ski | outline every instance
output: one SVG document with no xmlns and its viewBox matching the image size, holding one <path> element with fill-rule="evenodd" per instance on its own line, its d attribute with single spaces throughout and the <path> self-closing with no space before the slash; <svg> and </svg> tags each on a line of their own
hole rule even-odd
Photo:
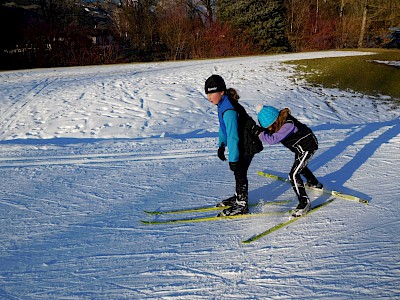
<svg viewBox="0 0 400 300">
<path fill-rule="evenodd" d="M 242 241 L 243 244 L 248 244 L 257 240 L 288 225 L 294 222 L 299 219 L 300 219 L 317 210 L 332 202 L 335 198 L 331 199 L 329 199 L 329 200 L 318 205 L 317 205 L 309 210 L 308 212 L 301 216 L 292 218 L 289 220 L 278 224 L 273 227 L 270 228 L 263 232 L 253 236 L 248 239 Z"/>
<path fill-rule="evenodd" d="M 156 211 L 150 211 L 144 210 L 145 213 L 154 215 L 171 214 L 177 214 L 195 212 L 205 212 L 222 210 L 223 209 L 227 207 L 206 206 L 202 207 L 188 208 L 172 210 Z"/>
<path fill-rule="evenodd" d="M 157 220 L 150 221 L 144 220 L 140 220 L 142 223 L 150 225 L 170 224 L 183 223 L 188 223 L 201 222 L 232 219 L 251 218 L 265 216 L 278 215 L 289 214 L 293 212 L 293 210 L 289 210 L 287 211 L 276 212 L 256 213 L 251 213 L 242 215 L 226 216 L 216 216 L 196 217 L 179 219 Z"/>
<path fill-rule="evenodd" d="M 158 211 L 152 211 L 144 210 L 145 213 L 153 215 L 172 214 L 179 214 L 195 212 L 204 212 L 217 211 L 222 210 L 228 207 L 228 206 L 221 207 L 211 206 L 205 206 L 201 207 L 187 208 L 170 210 Z M 291 202 L 291 200 L 285 200 L 281 201 L 269 201 L 262 204 L 264 205 L 281 205 L 286 204 Z M 249 204 L 250 207 L 259 205 L 259 203 L 255 203 L 257 204 Z"/>
<path fill-rule="evenodd" d="M 353 201 L 357 201 L 361 203 L 367 204 L 370 202 L 369 201 L 355 196 L 343 193 L 334 190 L 330 190 L 325 188 L 320 189 L 311 187 L 304 186 L 308 189 L 321 192 L 325 194 L 331 195 L 341 199 Z M 286 182 L 290 182 L 289 179 L 272 174 L 264 172 L 258 171 L 257 174 L 263 177 L 265 177 Z"/>
</svg>

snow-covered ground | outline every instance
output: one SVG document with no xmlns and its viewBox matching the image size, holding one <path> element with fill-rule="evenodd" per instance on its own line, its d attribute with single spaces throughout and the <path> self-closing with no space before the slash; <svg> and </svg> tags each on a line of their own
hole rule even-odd
<svg viewBox="0 0 400 300">
<path fill-rule="evenodd" d="M 400 69 L 400 61 L 385 61 L 377 60 L 373 60 L 371 61 L 379 64 L 385 64 L 390 66 L 399 67 Z"/>
<path fill-rule="evenodd" d="M 0 72 L 0 299 L 400 299 L 400 212 L 398 172 L 400 168 L 400 109 L 392 107 L 386 99 L 378 99 L 346 91 L 312 87 L 297 79 L 292 67 L 280 62 L 305 58 L 357 55 L 366 53 L 325 52 L 210 60 Z M 288 219 L 288 215 L 267 216 L 243 219 L 171 225 L 145 225 L 139 221 L 192 216 L 188 215 L 150 216 L 142 211 L 212 205 L 234 193 L 234 178 L 227 164 L 216 157 L 218 124 L 216 108 L 207 101 L 203 89 L 205 78 L 214 73 L 222 75 L 228 86 L 236 88 L 241 96 L 241 102 L 254 118 L 256 105 L 260 103 L 291 108 L 294 115 L 311 127 L 319 138 L 320 148 L 309 165 L 325 186 L 370 200 L 369 205 L 338 199 L 306 217 L 251 244 L 245 245 L 241 241 Z M 250 203 L 291 200 L 287 205 L 257 205 L 251 211 L 280 211 L 292 208 L 298 204 L 289 184 L 260 177 L 255 173 L 261 169 L 285 177 L 292 163 L 292 154 L 281 145 L 269 147 L 255 157 L 249 171 Z M 330 197 L 309 193 L 315 204 L 324 201 Z"/>
</svg>

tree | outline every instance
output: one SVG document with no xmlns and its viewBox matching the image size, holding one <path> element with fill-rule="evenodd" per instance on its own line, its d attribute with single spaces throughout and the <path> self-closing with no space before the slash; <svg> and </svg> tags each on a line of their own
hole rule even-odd
<svg viewBox="0 0 400 300">
<path fill-rule="evenodd" d="M 387 37 L 388 33 L 390 27 L 400 27 L 400 1 L 396 0 L 368 0 L 368 4 L 365 10 L 365 30 L 364 35 L 361 40 L 369 46 L 381 47 L 385 41 Z M 364 16 L 363 21 L 364 23 Z M 360 36 L 361 39 L 361 33 Z"/>
<path fill-rule="evenodd" d="M 166 46 L 168 53 L 166 58 L 170 60 L 185 59 L 190 57 L 190 48 L 192 44 L 192 40 L 193 36 L 192 31 L 192 26 L 195 24 L 189 18 L 187 8 L 183 5 L 175 4 L 177 5 L 171 5 L 167 7 L 163 7 L 163 10 L 159 29 L 161 42 Z"/>
<path fill-rule="evenodd" d="M 55 24 L 59 24 L 60 26 L 64 26 L 72 22 L 75 16 L 76 8 L 75 1 L 71 0 L 34 0 L 40 7 L 43 16 L 47 23 Z"/>
<path fill-rule="evenodd" d="M 233 28 L 241 31 L 244 39 L 250 44 L 253 45 L 263 52 L 278 52 L 290 50 L 289 44 L 286 33 L 285 12 L 284 0 L 261 0 L 263 1 L 250 0 L 246 1 L 242 0 L 238 1 L 232 0 L 220 0 L 217 4 L 217 14 L 221 21 L 232 24 Z"/>
<path fill-rule="evenodd" d="M 143 58 L 146 56 L 150 61 L 154 58 L 153 53 L 155 53 L 155 48 L 159 42 L 158 35 L 158 27 L 159 25 L 157 13 L 157 8 L 158 0 L 121 0 L 121 19 L 122 29 L 126 34 L 126 38 L 129 43 L 131 48 L 136 50 L 137 54 Z"/>
<path fill-rule="evenodd" d="M 362 47 L 366 46 L 371 47 L 381 47 L 384 39 L 387 34 L 390 27 L 400 26 L 400 0 L 341 0 L 343 9 L 342 20 L 342 36 L 345 43 L 349 46 L 353 46 Z M 352 33 L 357 33 L 357 36 L 356 36 Z M 352 35 L 353 37 L 349 39 Z M 356 39 L 356 41 L 351 40 Z"/>
<path fill-rule="evenodd" d="M 368 11 L 368 0 L 364 0 L 362 7 L 362 17 L 360 33 L 358 43 L 358 47 L 361 48 L 362 48 L 365 34 L 366 28 L 367 19 Z"/>
<path fill-rule="evenodd" d="M 203 20 L 205 25 L 209 26 L 216 21 L 215 10 L 217 0 L 185 0 L 187 6 L 191 12 L 190 14 L 191 16 L 196 15 L 200 16 Z"/>
</svg>

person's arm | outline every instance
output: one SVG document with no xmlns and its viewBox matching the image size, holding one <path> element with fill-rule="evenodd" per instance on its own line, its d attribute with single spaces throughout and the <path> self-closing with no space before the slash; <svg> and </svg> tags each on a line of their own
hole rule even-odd
<svg viewBox="0 0 400 300">
<path fill-rule="evenodd" d="M 219 129 L 219 141 L 218 146 L 220 147 L 223 143 L 226 147 L 227 143 L 227 137 L 224 135 L 222 129 L 221 131 L 221 126 Z"/>
<path fill-rule="evenodd" d="M 260 133 L 259 137 L 262 142 L 271 145 L 276 144 L 280 142 L 290 134 L 294 132 L 296 128 L 293 123 L 285 123 L 278 131 L 272 134 L 271 135 L 265 132 Z"/>
<path fill-rule="evenodd" d="M 239 146 L 238 123 L 238 117 L 236 111 L 232 110 L 228 110 L 224 113 L 223 117 L 226 128 L 227 136 L 227 146 L 229 150 L 229 162 L 237 162 L 239 159 Z"/>
</svg>

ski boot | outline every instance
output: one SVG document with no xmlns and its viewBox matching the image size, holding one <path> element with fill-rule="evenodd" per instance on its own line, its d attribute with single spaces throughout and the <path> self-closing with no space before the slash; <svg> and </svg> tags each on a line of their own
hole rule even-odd
<svg viewBox="0 0 400 300">
<path fill-rule="evenodd" d="M 310 202 L 308 197 L 306 196 L 304 196 L 299 199 L 299 204 L 296 208 L 293 214 L 291 215 L 294 217 L 299 217 L 307 213 L 310 209 Z"/>
<path fill-rule="evenodd" d="M 222 201 L 216 205 L 216 207 L 220 207 L 233 206 L 236 204 L 236 200 L 237 198 L 236 194 L 231 197 Z"/>
<path fill-rule="evenodd" d="M 248 205 L 246 202 L 240 203 L 242 201 L 237 201 L 235 205 L 223 210 L 222 212 L 218 214 L 219 217 L 228 216 L 241 215 L 246 214 L 250 211 L 248 209 Z"/>
<path fill-rule="evenodd" d="M 224 209 L 218 216 L 230 216 L 246 214 L 249 212 L 248 205 L 248 198 L 247 194 L 242 194 L 244 195 L 238 195 L 234 204 L 228 208 Z"/>
<path fill-rule="evenodd" d="M 323 184 L 321 182 L 317 182 L 316 184 L 309 181 L 306 184 L 307 187 L 321 189 L 323 188 Z"/>
</svg>

